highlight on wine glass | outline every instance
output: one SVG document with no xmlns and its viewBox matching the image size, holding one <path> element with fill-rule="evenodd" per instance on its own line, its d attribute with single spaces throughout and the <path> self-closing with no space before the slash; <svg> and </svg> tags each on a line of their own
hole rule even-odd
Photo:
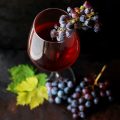
<svg viewBox="0 0 120 120">
<path fill-rule="evenodd" d="M 100 31 L 99 30 L 99 27 L 98 16 L 95 12 L 91 5 L 86 1 L 82 6 L 74 8 L 69 7 L 67 8 L 67 12 L 61 9 L 57 8 L 49 8 L 44 10 L 39 13 L 38 13 L 33 22 L 32 28 L 29 36 L 28 49 L 28 53 L 31 60 L 36 66 L 39 69 L 43 69 L 47 71 L 50 71 L 51 73 L 48 78 L 50 80 L 54 81 L 68 79 L 75 79 L 74 73 L 70 67 L 73 63 L 74 64 L 78 57 L 80 53 L 80 37 L 77 32 L 77 29 L 83 30 L 87 30 L 92 29 L 96 32 Z"/>
</svg>

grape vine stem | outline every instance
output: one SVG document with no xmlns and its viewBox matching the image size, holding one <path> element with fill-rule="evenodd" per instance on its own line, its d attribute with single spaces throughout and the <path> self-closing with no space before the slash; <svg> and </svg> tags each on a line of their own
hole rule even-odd
<svg viewBox="0 0 120 120">
<path fill-rule="evenodd" d="M 98 81 L 102 75 L 105 70 L 107 66 L 108 65 L 104 65 L 101 70 L 99 74 L 97 76 L 94 82 L 94 85 L 97 85 Z"/>
</svg>

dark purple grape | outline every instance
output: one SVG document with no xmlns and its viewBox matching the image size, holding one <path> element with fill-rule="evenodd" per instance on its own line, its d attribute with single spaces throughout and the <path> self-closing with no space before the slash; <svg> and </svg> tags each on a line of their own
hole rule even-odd
<svg viewBox="0 0 120 120">
<path fill-rule="evenodd" d="M 81 92 L 81 88 L 79 86 L 75 88 L 75 92 Z"/>
<path fill-rule="evenodd" d="M 91 100 L 92 98 L 93 97 L 89 94 L 85 94 L 84 97 L 86 100 Z"/>
<path fill-rule="evenodd" d="M 53 101 L 55 100 L 51 97 L 49 97 L 48 101 L 51 103 L 55 102 Z"/>
<path fill-rule="evenodd" d="M 86 100 L 82 97 L 80 97 L 78 101 L 79 101 L 79 104 L 83 104 L 85 101 Z"/>
<path fill-rule="evenodd" d="M 79 116 L 84 119 L 86 116 L 84 112 L 79 112 Z"/>
<path fill-rule="evenodd" d="M 71 105 L 68 105 L 67 108 L 67 110 L 71 111 L 72 108 Z"/>
<path fill-rule="evenodd" d="M 88 8 L 87 7 L 84 11 L 85 14 L 89 14 L 90 13 L 90 9 Z"/>
<path fill-rule="evenodd" d="M 106 95 L 109 96 L 111 95 L 111 91 L 110 90 L 106 90 Z"/>
<path fill-rule="evenodd" d="M 75 99 L 80 97 L 80 94 L 78 92 L 74 92 L 76 93 L 73 93 L 72 97 L 75 98 Z"/>
<path fill-rule="evenodd" d="M 73 119 L 74 119 L 78 118 L 78 114 L 74 113 L 73 115 Z"/>
<path fill-rule="evenodd" d="M 71 35 L 73 31 L 73 30 L 68 29 L 70 30 L 68 30 L 67 28 L 66 33 L 66 37 L 68 37 L 68 39 Z"/>
<path fill-rule="evenodd" d="M 61 15 L 59 21 L 66 21 L 68 17 L 67 15 Z"/>
<path fill-rule="evenodd" d="M 85 105 L 87 108 L 91 107 L 92 104 L 91 101 L 86 101 Z"/>
<path fill-rule="evenodd" d="M 93 104 L 98 104 L 99 102 L 99 98 L 94 98 L 93 102 L 95 103 Z"/>
<path fill-rule="evenodd" d="M 79 105 L 79 107 L 78 107 L 81 113 L 82 112 L 85 110 L 85 106 L 83 105 Z"/>
<path fill-rule="evenodd" d="M 108 96 L 108 99 L 111 103 L 113 101 L 113 97 L 112 96 Z"/>
<path fill-rule="evenodd" d="M 90 90 L 87 88 L 83 88 L 82 91 L 83 94 L 90 93 Z"/>
<path fill-rule="evenodd" d="M 72 108 L 71 111 L 72 113 L 76 113 L 77 111 L 77 109 L 76 108 Z"/>
<path fill-rule="evenodd" d="M 82 22 L 85 22 L 86 18 L 85 15 L 81 15 L 79 19 L 81 23 Z"/>
<path fill-rule="evenodd" d="M 73 107 L 77 107 L 78 103 L 77 100 L 73 100 L 71 103 L 72 108 Z"/>
<path fill-rule="evenodd" d="M 70 22 L 69 21 L 66 25 L 66 29 L 70 30 L 74 29 L 74 24 Z"/>
<path fill-rule="evenodd" d="M 58 33 L 57 33 L 56 29 L 54 29 L 50 31 L 50 34 L 51 38 L 55 38 L 56 37 Z"/>
<path fill-rule="evenodd" d="M 80 81 L 80 87 L 83 88 L 84 88 L 86 84 L 85 83 L 83 80 L 81 83 Z"/>
</svg>

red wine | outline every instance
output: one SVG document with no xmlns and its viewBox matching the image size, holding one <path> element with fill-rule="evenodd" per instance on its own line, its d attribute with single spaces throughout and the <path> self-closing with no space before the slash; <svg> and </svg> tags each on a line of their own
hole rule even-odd
<svg viewBox="0 0 120 120">
<path fill-rule="evenodd" d="M 72 33 L 71 37 L 69 38 L 65 38 L 64 41 L 62 41 L 58 42 L 57 40 L 55 41 L 56 40 L 53 41 L 50 36 L 50 30 L 53 29 L 54 24 L 57 24 L 54 22 L 48 22 L 41 25 L 37 25 L 34 32 L 32 29 L 31 36 L 29 38 L 29 44 L 28 51 L 31 59 L 38 68 L 41 68 L 50 71 L 55 71 L 63 69 L 68 67 L 73 64 L 76 60 L 79 54 L 80 50 L 80 48 L 79 37 L 78 37 L 76 32 Z"/>
</svg>

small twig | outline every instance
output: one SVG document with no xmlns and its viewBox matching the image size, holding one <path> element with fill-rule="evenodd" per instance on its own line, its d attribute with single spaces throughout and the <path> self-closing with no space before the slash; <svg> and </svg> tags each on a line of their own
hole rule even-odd
<svg viewBox="0 0 120 120">
<path fill-rule="evenodd" d="M 107 66 L 105 65 L 104 65 L 101 70 L 99 74 L 97 76 L 94 82 L 94 85 L 97 85 L 98 81 L 102 75 L 105 70 Z"/>
</svg>

